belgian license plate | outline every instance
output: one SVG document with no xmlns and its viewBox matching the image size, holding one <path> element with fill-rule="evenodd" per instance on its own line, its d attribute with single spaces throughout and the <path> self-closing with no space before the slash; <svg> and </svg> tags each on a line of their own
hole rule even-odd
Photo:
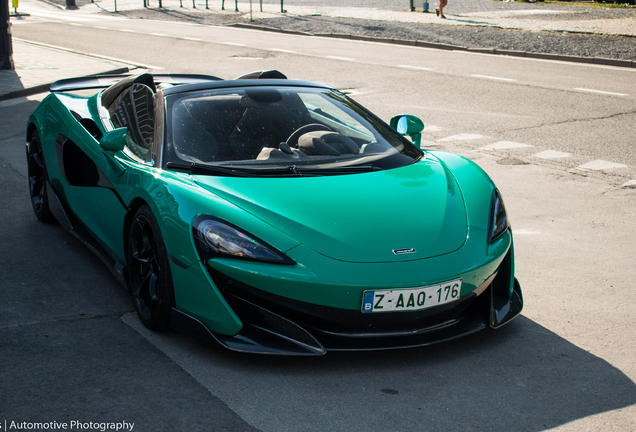
<svg viewBox="0 0 636 432">
<path fill-rule="evenodd" d="M 458 279 L 434 285 L 408 289 L 378 290 L 369 290 L 364 292 L 362 304 L 362 312 L 367 313 L 401 311 L 416 311 L 451 302 L 460 298 L 461 291 L 462 279 Z"/>
</svg>

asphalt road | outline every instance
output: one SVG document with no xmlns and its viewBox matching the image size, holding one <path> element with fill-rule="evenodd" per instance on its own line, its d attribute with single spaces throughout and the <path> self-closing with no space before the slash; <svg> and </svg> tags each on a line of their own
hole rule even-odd
<svg viewBox="0 0 636 432">
<path fill-rule="evenodd" d="M 531 145 L 532 153 L 536 149 L 564 152 L 572 157 L 559 159 L 569 169 L 596 159 L 636 167 L 632 127 L 636 116 L 636 93 L 633 85 L 636 69 L 541 61 L 510 57 L 499 57 L 463 52 L 453 52 L 352 41 L 289 35 L 180 23 L 98 17 L 99 22 L 63 22 L 15 25 L 13 31 L 14 37 L 51 44 L 106 56 L 126 59 L 176 72 L 203 73 L 229 78 L 254 70 L 279 69 L 290 77 L 318 81 L 354 91 L 356 99 L 386 119 L 397 113 L 407 112 L 420 116 L 429 127 L 427 137 L 431 141 L 462 133 L 483 136 L 488 142 L 473 140 L 476 149 L 495 140 Z M 636 170 L 627 168 L 607 174 L 617 176 L 616 183 L 636 178 Z"/>
<path fill-rule="evenodd" d="M 485 168 L 501 188 L 514 225 L 517 272 L 527 302 L 522 316 L 499 331 L 487 331 L 453 342 L 420 349 L 371 353 L 332 353 L 317 359 L 247 356 L 217 349 L 176 333 L 146 332 L 132 312 L 131 301 L 97 259 L 58 226 L 41 225 L 31 213 L 26 186 L 23 126 L 37 101 L 0 102 L 0 180 L 3 184 L 0 235 L 8 246 L 0 250 L 3 301 L 0 305 L 0 419 L 38 421 L 74 419 L 136 422 L 135 430 L 388 431 L 453 430 L 623 430 L 636 430 L 635 302 L 633 283 L 636 189 L 620 186 L 636 177 L 632 127 L 636 108 L 632 70 L 494 57 L 471 54 L 173 24 L 107 20 L 79 25 L 48 23 L 14 26 L 14 36 L 161 67 L 169 71 L 211 73 L 228 79 L 252 70 L 279 68 L 291 77 L 327 82 L 351 92 L 354 98 L 385 118 L 408 111 L 426 121 L 425 145 L 466 154 Z M 586 169 L 581 166 L 598 160 L 629 165 L 622 168 Z M 543 159 L 546 151 L 570 153 L 565 157 Z"/>
</svg>

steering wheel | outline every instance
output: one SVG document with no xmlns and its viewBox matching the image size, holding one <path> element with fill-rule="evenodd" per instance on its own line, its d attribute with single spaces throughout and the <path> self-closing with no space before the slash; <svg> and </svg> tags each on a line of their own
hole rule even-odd
<svg viewBox="0 0 636 432">
<path fill-rule="evenodd" d="M 285 142 L 291 147 L 297 147 L 299 137 L 306 133 L 310 132 L 323 130 L 326 131 L 331 131 L 333 130 L 324 124 L 314 123 L 312 124 L 308 124 L 301 127 L 295 130 L 288 138 Z"/>
</svg>

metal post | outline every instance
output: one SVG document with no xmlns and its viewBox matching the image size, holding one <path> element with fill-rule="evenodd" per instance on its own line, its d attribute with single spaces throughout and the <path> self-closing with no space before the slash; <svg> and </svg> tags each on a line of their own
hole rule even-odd
<svg viewBox="0 0 636 432">
<path fill-rule="evenodd" d="M 281 0 L 281 13 L 285 13 L 288 12 L 284 9 L 284 5 L 283 4 L 284 0 Z"/>
<path fill-rule="evenodd" d="M 15 67 L 12 55 L 12 43 L 10 15 L 8 1 L 0 0 L 0 69 L 6 69 L 13 70 Z"/>
<path fill-rule="evenodd" d="M 114 12 L 117 12 L 117 0 L 114 0 Z"/>
<path fill-rule="evenodd" d="M 410 2 L 410 11 L 415 11 L 415 6 L 414 8 L 413 0 L 409 0 Z"/>
<path fill-rule="evenodd" d="M 195 0 L 193 0 L 193 8 L 196 8 Z"/>
<path fill-rule="evenodd" d="M 259 0 L 260 4 L 260 12 L 263 12 L 262 4 L 262 0 Z"/>
<path fill-rule="evenodd" d="M 206 0 L 206 7 L 204 8 L 209 9 L 208 4 L 208 0 Z"/>
<path fill-rule="evenodd" d="M 235 0 L 235 11 L 239 12 L 237 11 L 239 11 L 238 6 L 238 0 Z"/>
<path fill-rule="evenodd" d="M 221 10 L 225 10 L 224 7 L 224 1 L 226 0 L 222 0 Z"/>
</svg>

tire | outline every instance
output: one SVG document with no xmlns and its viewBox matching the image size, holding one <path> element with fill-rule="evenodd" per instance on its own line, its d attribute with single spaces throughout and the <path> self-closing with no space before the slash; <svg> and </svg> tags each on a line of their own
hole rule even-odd
<svg viewBox="0 0 636 432">
<path fill-rule="evenodd" d="M 39 133 L 35 129 L 30 136 L 26 151 L 28 172 L 29 190 L 32 205 L 35 215 L 41 222 L 48 223 L 53 223 L 57 221 L 50 210 L 48 198 L 48 193 L 47 186 L 48 176 Z"/>
<path fill-rule="evenodd" d="M 170 318 L 171 308 L 175 305 L 173 285 L 168 256 L 157 221 L 149 207 L 145 205 L 138 209 L 133 217 L 129 233 L 127 254 L 130 288 L 133 297 L 135 308 L 140 319 L 145 326 L 153 330 L 168 330 L 171 326 Z"/>
</svg>

